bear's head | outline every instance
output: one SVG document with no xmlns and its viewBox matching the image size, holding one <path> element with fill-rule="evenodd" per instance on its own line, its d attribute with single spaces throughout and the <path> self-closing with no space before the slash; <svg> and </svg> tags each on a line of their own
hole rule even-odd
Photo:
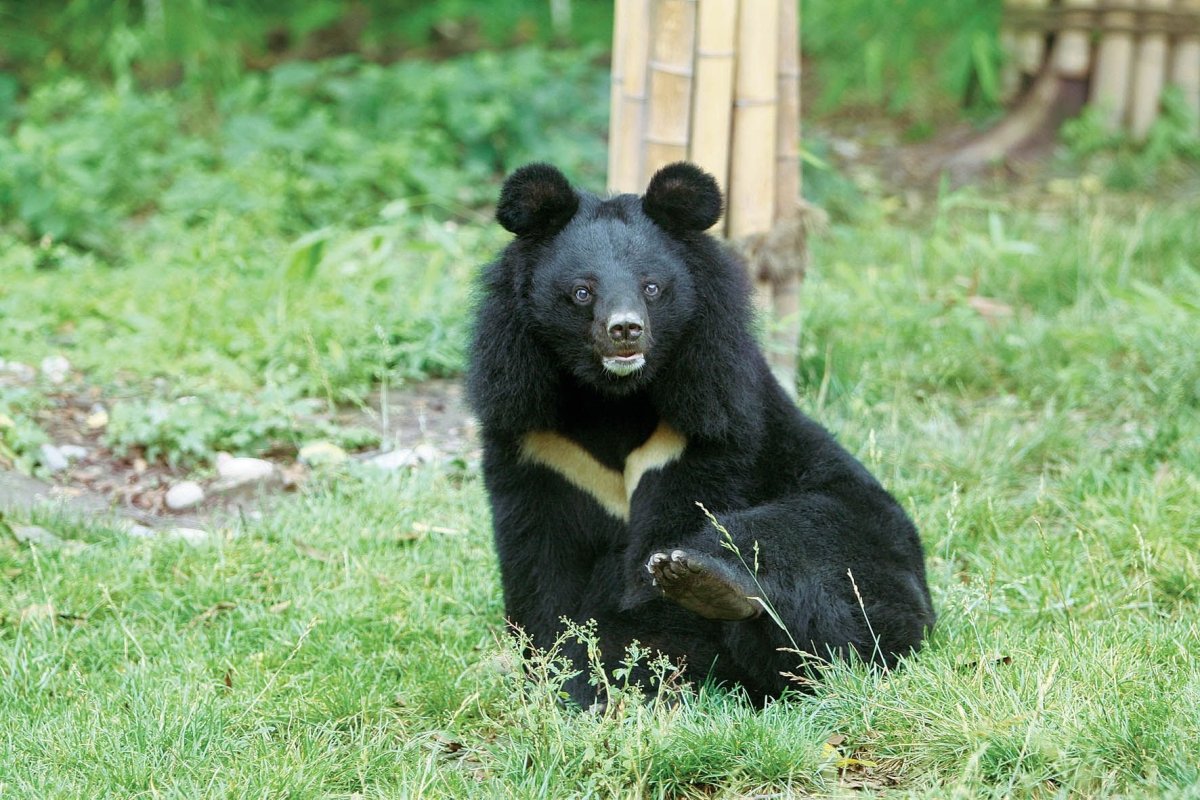
<svg viewBox="0 0 1200 800">
<path fill-rule="evenodd" d="M 715 179 L 693 165 L 678 162 L 655 173 L 644 196 L 624 195 L 603 199 L 573 189 L 559 170 L 541 163 L 520 168 L 504 183 L 497 211 L 498 222 L 517 236 L 516 248 L 521 252 L 512 277 L 525 308 L 511 309 L 528 317 L 530 333 L 551 351 L 558 366 L 581 383 L 611 394 L 625 394 L 647 386 L 670 365 L 675 350 L 698 314 L 704 313 L 698 297 L 706 268 L 721 260 L 711 239 L 703 234 L 721 216 L 722 198 Z"/>
<path fill-rule="evenodd" d="M 516 236 L 482 272 L 467 384 L 468 397 L 486 433 L 508 435 L 555 427 L 561 419 L 562 403 L 574 385 L 614 396 L 644 394 L 660 418 L 691 439 L 742 439 L 762 429 L 762 390 L 770 375 L 753 337 L 749 275 L 735 254 L 704 232 L 721 217 L 722 199 L 716 180 L 691 164 L 668 165 L 653 176 L 643 197 L 630 194 L 604 198 L 573 189 L 558 169 L 539 163 L 518 170 L 503 184 L 496 219 Z"/>
</svg>

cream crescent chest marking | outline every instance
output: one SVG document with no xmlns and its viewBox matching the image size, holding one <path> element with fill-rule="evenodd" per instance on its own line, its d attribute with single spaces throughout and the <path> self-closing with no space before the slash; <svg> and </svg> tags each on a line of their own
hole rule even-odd
<svg viewBox="0 0 1200 800">
<path fill-rule="evenodd" d="M 604 510 L 623 521 L 628 521 L 632 497 L 643 477 L 650 471 L 663 468 L 681 457 L 687 445 L 685 437 L 665 423 L 660 423 L 648 439 L 626 457 L 623 473 L 605 466 L 576 442 L 560 434 L 547 431 L 537 431 L 527 434 L 522 441 L 522 457 L 527 461 L 547 467 L 562 477 L 570 484 L 592 496 Z"/>
</svg>

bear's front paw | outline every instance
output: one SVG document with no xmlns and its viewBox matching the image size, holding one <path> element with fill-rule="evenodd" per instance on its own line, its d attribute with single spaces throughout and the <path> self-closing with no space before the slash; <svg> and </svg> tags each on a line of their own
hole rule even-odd
<svg viewBox="0 0 1200 800">
<path fill-rule="evenodd" d="M 707 619 L 734 621 L 754 618 L 761 614 L 762 606 L 757 600 L 750 597 L 747 588 L 726 565 L 716 559 L 702 554 L 676 549 L 669 553 L 657 552 L 650 556 L 646 566 L 654 584 L 664 596 L 681 606 Z"/>
</svg>

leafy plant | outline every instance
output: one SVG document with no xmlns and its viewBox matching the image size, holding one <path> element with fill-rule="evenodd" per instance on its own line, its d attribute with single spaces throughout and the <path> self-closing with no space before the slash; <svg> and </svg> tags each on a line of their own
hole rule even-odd
<svg viewBox="0 0 1200 800">
<path fill-rule="evenodd" d="M 1163 92 L 1162 113 L 1153 124 L 1143 142 L 1136 142 L 1127 132 L 1110 130 L 1096 109 L 1088 108 L 1078 117 L 1063 124 L 1062 136 L 1072 156 L 1090 170 L 1102 173 L 1107 184 L 1112 188 L 1125 190 L 1146 188 L 1165 175 L 1180 172 L 1182 167 L 1200 165 L 1200 137 L 1197 133 L 1195 113 L 1185 101 L 1179 87 L 1170 86 Z"/>
<path fill-rule="evenodd" d="M 38 460 L 39 448 L 50 440 L 32 418 L 32 413 L 40 403 L 40 398 L 28 389 L 0 386 L 0 468 L 14 468 L 26 474 L 32 473 Z"/>
<path fill-rule="evenodd" d="M 18 231 L 31 238 L 49 237 L 118 258 L 127 227 L 163 211 L 197 225 L 224 211 L 252 219 L 260 229 L 292 236 L 329 224 L 364 224 L 396 197 L 451 211 L 490 202 L 496 176 L 535 157 L 555 161 L 581 179 L 598 184 L 604 169 L 603 148 L 607 103 L 607 77 L 587 52 L 557 53 L 525 48 L 507 53 L 479 53 L 439 64 L 405 62 L 383 67 L 350 57 L 319 62 L 287 62 L 266 73 L 248 74 L 217 97 L 215 117 L 194 103 L 185 90 L 139 92 L 125 82 L 105 87 L 72 75 L 38 86 L 18 109 L 11 135 L 0 135 L 0 215 L 20 222 Z"/>
<path fill-rule="evenodd" d="M 353 450 L 378 443 L 378 435 L 364 429 L 338 426 L 316 415 L 319 402 L 292 397 L 288 392 L 269 389 L 252 402 L 239 395 L 228 393 L 202 397 L 190 396 L 174 399 L 126 400 L 114 403 L 105 436 L 106 443 L 120 456 L 140 451 L 148 461 L 163 460 L 173 466 L 192 467 L 213 461 L 218 451 L 260 454 L 280 448 L 293 453 L 304 440 L 317 438 L 328 439 Z"/>
<path fill-rule="evenodd" d="M 940 0 L 845 0 L 835 3 L 804 0 L 802 4 L 802 44 L 806 59 L 812 60 L 819 94 L 817 106 L 825 112 L 842 103 L 878 105 L 892 112 L 911 112 L 927 117 L 936 107 L 959 106 L 973 83 L 978 82 L 981 104 L 994 106 L 999 100 L 997 75 L 1001 57 L 998 39 L 1001 4 L 992 0 L 963 0 L 949 4 Z"/>
</svg>

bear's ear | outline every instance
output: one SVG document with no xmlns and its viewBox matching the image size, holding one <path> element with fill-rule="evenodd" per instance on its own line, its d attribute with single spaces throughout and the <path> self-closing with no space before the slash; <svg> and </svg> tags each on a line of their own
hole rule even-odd
<svg viewBox="0 0 1200 800">
<path fill-rule="evenodd" d="M 665 229 L 678 232 L 706 230 L 717 222 L 722 212 L 722 196 L 716 180 L 697 166 L 683 162 L 677 162 L 662 168 L 652 177 L 642 203 L 643 210 L 656 224 Z"/>
<path fill-rule="evenodd" d="M 496 212 L 497 221 L 507 230 L 519 236 L 552 234 L 564 227 L 574 215 L 579 205 L 579 199 L 562 173 L 554 167 L 547 164 L 535 163 L 519 168 L 504 182 Z"/>
</svg>

